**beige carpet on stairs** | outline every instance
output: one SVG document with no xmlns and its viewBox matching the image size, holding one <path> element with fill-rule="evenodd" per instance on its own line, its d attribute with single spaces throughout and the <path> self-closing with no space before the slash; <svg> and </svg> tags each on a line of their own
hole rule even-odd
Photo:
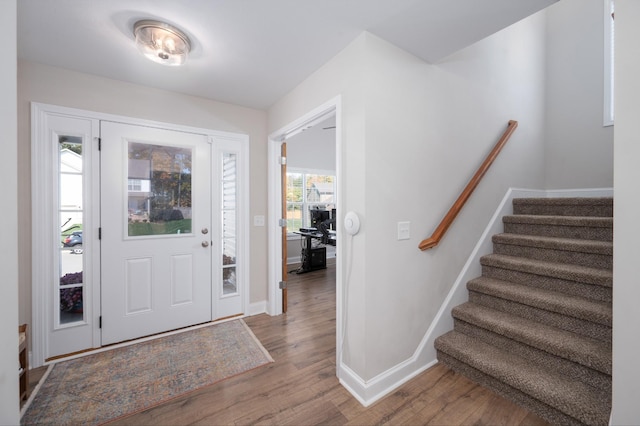
<svg viewBox="0 0 640 426">
<path fill-rule="evenodd" d="M 468 282 L 469 302 L 453 308 L 454 330 L 438 338 L 435 344 L 440 362 L 527 408 L 554 424 L 608 425 L 611 403 L 611 365 L 613 200 L 609 198 L 546 198 L 542 199 L 517 199 L 513 201 L 514 214 L 503 218 L 504 233 L 493 237 L 494 253 L 481 259 L 482 276 Z"/>
</svg>

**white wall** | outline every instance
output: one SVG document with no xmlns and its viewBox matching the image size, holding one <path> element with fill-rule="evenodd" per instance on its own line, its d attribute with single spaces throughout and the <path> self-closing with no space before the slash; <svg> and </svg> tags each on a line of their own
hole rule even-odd
<svg viewBox="0 0 640 426">
<path fill-rule="evenodd" d="M 18 369 L 18 304 L 18 255 L 15 244 L 18 240 L 18 228 L 14 225 L 17 221 L 17 198 L 18 190 L 15 184 L 18 172 L 17 157 L 16 70 L 17 66 L 16 60 L 17 54 L 16 46 L 17 9 L 15 0 L 4 0 L 2 4 L 2 12 L 0 16 L 0 38 L 6 43 L 3 49 L 4 56 L 0 66 L 0 127 L 2 131 L 2 145 L 3 161 L 0 170 L 0 181 L 4 183 L 2 193 L 2 207 L 0 211 L 0 239 L 3 243 L 0 252 L 0 261 L 2 296 L 0 300 L 0 342 L 3 342 L 0 349 L 0 424 L 6 425 L 19 424 Z"/>
<path fill-rule="evenodd" d="M 18 227 L 21 231 L 19 248 L 20 268 L 20 321 L 31 323 L 31 234 L 31 211 L 30 196 L 31 192 L 30 141 L 30 101 L 153 120 L 216 130 L 248 134 L 250 138 L 250 183 L 251 187 L 250 216 L 266 215 L 267 208 L 266 163 L 266 112 L 136 85 L 24 61 L 19 61 L 18 86 L 18 166 L 19 214 Z M 252 227 L 250 235 L 251 277 L 251 303 L 264 302 L 267 297 L 267 236 L 266 227 Z"/>
<path fill-rule="evenodd" d="M 603 82 L 603 4 L 601 0 L 566 0 L 431 66 L 374 36 L 366 33 L 269 110 L 269 130 L 276 130 L 338 94 L 343 96 L 343 180 L 339 182 L 342 210 L 359 212 L 363 228 L 338 255 L 346 266 L 343 271 L 346 318 L 344 352 L 345 365 L 361 378 L 362 388 L 385 380 L 386 373 L 410 359 L 481 231 L 508 187 L 541 188 L 611 187 L 613 181 L 612 128 L 602 128 Z M 519 128 L 439 247 L 425 253 L 417 251 L 418 241 L 430 234 L 511 118 L 519 121 Z M 411 240 L 400 241 L 395 238 L 398 221 L 411 222 Z"/>
<path fill-rule="evenodd" d="M 366 301 L 366 348 L 367 358 L 364 378 L 369 379 L 412 356 L 483 229 L 478 223 L 486 224 L 508 187 L 538 187 L 542 185 L 543 149 L 541 145 L 544 101 L 542 90 L 544 82 L 544 15 L 537 15 L 455 54 L 435 65 L 428 65 L 379 39 L 371 38 L 368 68 L 377 72 L 367 74 L 366 219 L 373 243 L 366 247 L 367 290 L 362 294 Z M 439 246 L 427 253 L 416 249 L 420 240 L 429 236 L 506 127 L 509 119 L 519 120 L 520 127 Z M 397 224 L 400 220 L 411 222 L 411 240 L 397 241 Z"/>
<path fill-rule="evenodd" d="M 637 162 L 640 157 L 640 81 L 638 77 L 640 73 L 640 3 L 636 0 L 616 0 L 615 105 L 616 115 L 615 119 L 614 182 L 614 275 L 613 292 L 613 398 L 612 425 L 634 425 L 640 423 L 640 368 L 638 364 L 640 357 L 640 317 L 637 306 L 640 299 L 640 287 L 638 283 L 638 260 L 640 256 L 640 246 L 638 242 L 640 235 L 640 204 L 638 186 L 640 179 L 640 169 Z"/>
<path fill-rule="evenodd" d="M 547 99 L 546 132 L 546 188 L 612 187 L 613 183 L 613 127 L 603 127 L 604 59 L 604 0 L 563 0 L 547 8 L 547 80 L 546 93 Z"/>
<path fill-rule="evenodd" d="M 544 15 L 539 13 L 434 65 L 430 65 L 378 38 L 366 33 L 269 110 L 269 130 L 275 130 L 296 119 L 331 97 L 341 94 L 343 103 L 343 179 L 339 183 L 343 211 L 353 210 L 361 215 L 361 233 L 346 241 L 347 246 L 337 254 L 344 263 L 345 300 L 347 313 L 345 348 L 345 364 L 366 382 L 411 357 L 419 344 L 482 229 L 477 224 L 487 222 L 508 186 L 542 187 L 544 163 L 542 139 L 544 98 Z M 426 253 L 418 250 L 418 242 L 429 235 L 506 127 L 509 119 L 520 120 L 520 127 L 440 246 Z M 397 221 L 411 221 L 411 239 L 396 241 Z"/>
<path fill-rule="evenodd" d="M 300 132 L 287 140 L 287 167 L 293 169 L 302 169 L 328 171 L 335 174 L 336 166 L 336 144 L 335 129 L 325 129 L 323 128 L 335 126 L 335 117 L 329 119 L 319 123 L 308 130 Z"/>
<path fill-rule="evenodd" d="M 341 116 L 337 119 L 342 122 L 341 132 L 342 150 L 336 154 L 343 159 L 341 170 L 337 170 L 338 176 L 338 203 L 343 213 L 350 210 L 360 213 L 364 212 L 364 177 L 365 161 L 364 157 L 365 141 L 364 86 L 362 77 L 366 68 L 365 57 L 368 36 L 364 33 L 330 61 L 310 76 L 295 89 L 269 109 L 268 116 L 270 133 L 282 128 L 340 94 L 341 98 Z M 366 241 L 366 223 L 360 234 L 353 238 L 338 238 L 338 252 L 344 265 L 341 279 L 346 287 L 345 294 L 359 295 L 362 291 L 364 270 L 364 253 Z M 362 299 L 354 296 L 349 307 L 349 341 L 345 342 L 345 346 L 360 348 L 364 346 L 364 320 Z M 355 356 L 360 356 L 360 362 L 364 361 L 364 351 L 358 351 Z M 345 275 L 349 275 L 350 279 L 346 280 Z"/>
</svg>

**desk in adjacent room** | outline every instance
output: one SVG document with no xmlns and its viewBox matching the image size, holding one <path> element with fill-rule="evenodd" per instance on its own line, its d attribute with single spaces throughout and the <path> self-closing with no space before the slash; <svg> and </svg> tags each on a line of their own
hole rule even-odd
<svg viewBox="0 0 640 426">
<path fill-rule="evenodd" d="M 302 251 L 301 266 L 297 272 L 298 274 L 326 268 L 326 247 L 324 246 L 312 248 L 313 240 L 318 240 L 323 244 L 336 245 L 336 236 L 335 231 L 331 231 L 326 237 L 321 231 L 305 230 L 293 231 L 302 237 L 306 240 Z"/>
</svg>

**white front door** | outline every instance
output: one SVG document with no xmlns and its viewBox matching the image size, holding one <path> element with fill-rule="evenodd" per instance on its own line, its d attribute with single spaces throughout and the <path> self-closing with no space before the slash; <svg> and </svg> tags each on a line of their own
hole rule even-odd
<svg viewBox="0 0 640 426">
<path fill-rule="evenodd" d="M 102 175 L 101 180 L 102 308 L 102 345 L 109 344 L 209 321 L 212 317 L 212 255 L 211 148 L 206 135 L 103 121 L 101 125 L 101 151 Z"/>
</svg>

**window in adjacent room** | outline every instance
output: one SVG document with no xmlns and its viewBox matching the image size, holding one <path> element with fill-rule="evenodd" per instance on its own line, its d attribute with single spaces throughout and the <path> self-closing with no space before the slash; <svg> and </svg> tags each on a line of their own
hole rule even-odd
<svg viewBox="0 0 640 426">
<path fill-rule="evenodd" d="M 335 207 L 336 180 L 334 175 L 324 172 L 292 171 L 287 173 L 287 189 L 286 193 L 287 207 L 287 232 L 291 233 L 302 227 L 310 227 L 309 209 L 331 210 Z"/>
</svg>

